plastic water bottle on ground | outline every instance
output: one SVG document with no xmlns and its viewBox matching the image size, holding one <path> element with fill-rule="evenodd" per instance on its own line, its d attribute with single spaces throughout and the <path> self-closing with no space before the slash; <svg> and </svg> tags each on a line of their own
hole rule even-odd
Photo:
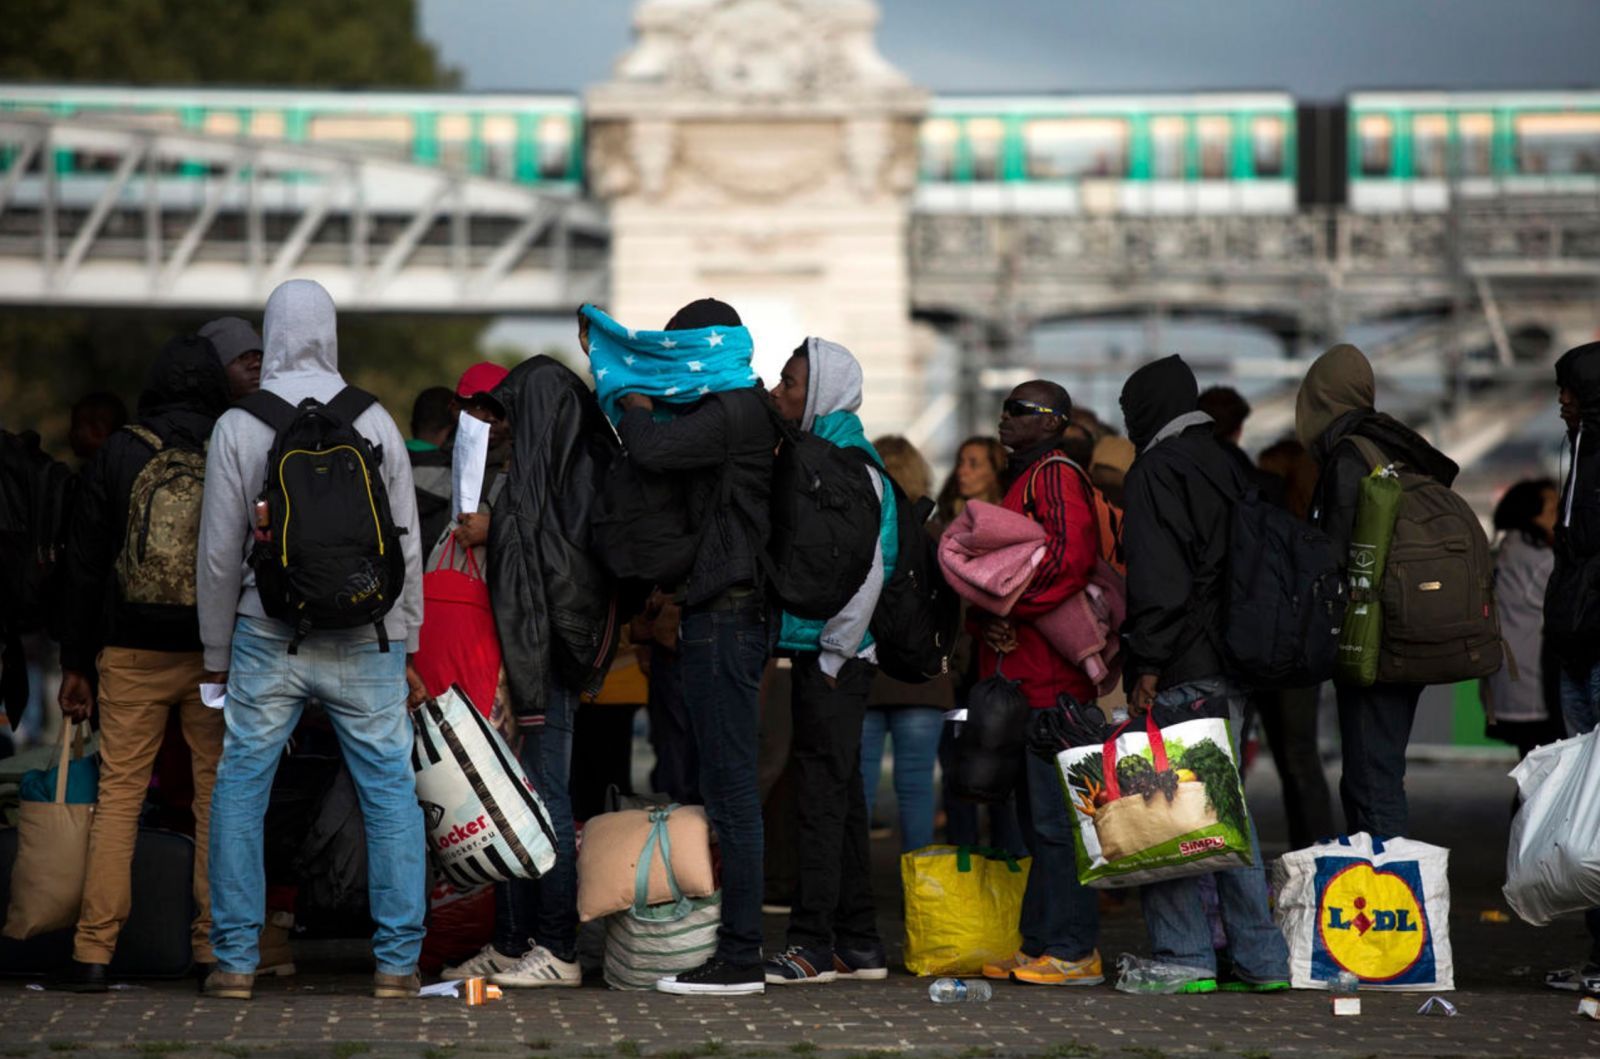
<svg viewBox="0 0 1600 1059">
<path fill-rule="evenodd" d="M 969 982 L 959 978 L 941 978 L 930 984 L 929 995 L 933 1002 L 943 1004 L 962 1002 L 988 1002 L 992 997 L 992 988 L 988 982 L 980 979 Z"/>
</svg>

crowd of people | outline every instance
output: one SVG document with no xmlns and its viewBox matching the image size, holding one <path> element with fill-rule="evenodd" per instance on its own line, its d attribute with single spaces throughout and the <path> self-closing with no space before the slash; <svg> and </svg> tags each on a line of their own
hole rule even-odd
<svg viewBox="0 0 1600 1059">
<path fill-rule="evenodd" d="M 1415 431 L 1379 410 L 1373 367 L 1355 346 L 1337 345 L 1313 363 L 1298 391 L 1295 434 L 1251 459 L 1239 446 L 1249 404 L 1232 389 L 1201 389 L 1178 355 L 1140 366 L 1122 388 L 1123 437 L 1046 379 L 1017 385 L 997 409 L 997 436 L 965 440 L 940 490 L 924 457 L 902 437 L 867 438 L 859 417 L 866 377 L 851 350 L 814 336 L 794 350 L 769 393 L 749 367 L 749 337 L 734 306 L 709 298 L 687 304 L 657 333 L 626 329 L 586 306 L 577 339 L 593 365 L 590 380 L 545 356 L 506 369 L 486 362 L 415 398 L 408 439 L 383 407 L 340 376 L 335 305 L 318 284 L 294 279 L 272 293 L 259 334 L 240 318 L 219 319 L 161 349 L 131 418 L 112 395 L 92 395 L 73 410 L 72 448 L 84 464 L 64 499 L 9 488 L 6 503 L 57 504 L 60 548 L 48 585 L 7 563 L 5 698 L 15 701 L 22 633 L 48 627 L 60 644 L 62 715 L 99 726 L 100 781 L 84 896 L 64 988 L 99 992 L 130 908 L 133 845 L 163 742 L 182 741 L 191 760 L 195 846 L 192 951 L 207 995 L 249 1000 L 257 974 L 292 972 L 293 872 L 276 867 L 264 824 L 285 750 L 312 719 L 336 740 L 364 821 L 376 997 L 415 996 L 428 921 L 429 857 L 413 780 L 411 711 L 434 693 L 417 662 L 430 613 L 423 572 L 457 568 L 486 584 L 501 663 L 474 696 L 502 729 L 554 822 L 555 868 L 496 886 L 494 935 L 476 956 L 443 971 L 522 988 L 579 986 L 576 822 L 598 809 L 584 793 L 632 727 L 585 728 L 587 706 L 633 666 L 656 758 L 650 786 L 678 803 L 703 805 L 719 850 L 722 923 L 709 961 L 657 983 L 663 993 L 741 995 L 780 985 L 887 977 L 868 842 L 888 742 L 902 850 L 948 841 L 1032 855 L 1016 953 L 982 968 L 992 979 L 1087 987 L 1103 982 L 1097 893 L 1079 882 L 1072 813 L 1054 764 L 1028 753 L 1010 799 L 981 806 L 935 784 L 954 749 L 946 719 L 976 681 L 1004 672 L 1039 711 L 1067 696 L 1134 716 L 1204 700 L 1225 705 L 1235 743 L 1258 721 L 1279 769 L 1295 848 L 1338 833 L 1407 836 L 1406 751 L 1423 685 L 1334 683 L 1343 765 L 1335 814 L 1317 742 L 1319 687 L 1255 690 L 1234 671 L 1221 638 L 1230 515 L 1244 496 L 1257 494 L 1326 534 L 1344 557 L 1371 462 L 1363 445 L 1448 488 L 1458 467 Z M 1593 728 L 1600 717 L 1600 638 L 1545 625 L 1546 599 L 1592 596 L 1600 533 L 1600 413 L 1600 342 L 1563 356 L 1555 373 L 1572 466 L 1563 481 L 1521 482 L 1496 507 L 1496 604 L 1511 663 L 1483 683 L 1490 732 L 1520 750 Z M 945 674 L 910 682 L 880 674 L 878 609 L 916 547 L 900 505 L 931 499 L 930 540 L 975 503 L 997 505 L 1042 527 L 1044 555 L 1007 615 L 967 610 Z M 1151 957 L 1192 970 L 1199 987 L 1259 992 L 1288 988 L 1288 961 L 1255 842 L 1252 865 L 1141 888 Z M 780 466 L 785 446 L 849 459 L 872 539 L 859 575 L 821 611 L 803 605 L 774 542 L 796 531 L 793 496 L 807 484 Z M 1107 695 L 1037 624 L 1087 586 L 1111 533 L 1127 572 L 1121 686 Z M 454 451 L 471 420 L 488 434 L 477 509 L 457 510 Z M 600 553 L 596 520 L 617 519 L 617 481 L 633 489 L 628 556 Z M 1588 915 L 1595 950 L 1550 985 L 1600 990 L 1600 911 Z M 295 439 L 309 431 L 340 456 L 298 481 Z M 5 435 L 7 470 L 42 466 L 36 438 Z M 796 858 L 777 888 L 764 832 L 783 830 Z M 789 914 L 783 951 L 763 954 L 763 909 Z M 1211 888 L 1229 944 L 1217 952 L 1203 894 Z M 774 715 L 788 718 L 782 760 L 767 764 Z M 769 662 L 786 659 L 788 699 L 774 695 Z M 38 533 L 39 512 L 2 511 L 8 524 Z M 635 367 L 645 339 L 656 343 L 654 373 Z M 286 510 L 285 496 L 310 496 L 315 510 Z M 789 792 L 776 822 L 773 792 Z"/>
</svg>

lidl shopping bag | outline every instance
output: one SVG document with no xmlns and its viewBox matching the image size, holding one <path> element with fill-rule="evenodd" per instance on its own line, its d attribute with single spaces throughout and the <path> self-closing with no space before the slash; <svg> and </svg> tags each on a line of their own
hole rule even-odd
<svg viewBox="0 0 1600 1059">
<path fill-rule="evenodd" d="M 1507 857 L 1507 880 L 1503 892 L 1511 908 L 1529 924 L 1544 925 L 1562 914 L 1600 907 L 1600 733 L 1599 729 L 1531 751 L 1510 774 L 1519 786 L 1522 802 L 1512 825 Z"/>
<path fill-rule="evenodd" d="M 1295 988 L 1324 989 L 1344 970 L 1359 976 L 1361 987 L 1402 991 L 1453 990 L 1453 965 L 1449 934 L 1448 850 L 1407 839 L 1375 840 L 1361 833 L 1283 855 L 1274 870 L 1278 922 L 1290 950 L 1291 983 Z"/>
<path fill-rule="evenodd" d="M 919 975 L 972 975 L 980 973 L 984 963 L 1001 961 L 1015 954 L 1021 945 L 1020 916 L 1031 860 L 1015 858 L 1002 851 L 941 845 L 933 845 L 901 855 L 906 931 L 904 959 L 907 970 Z"/>
<path fill-rule="evenodd" d="M 1066 797 L 1072 805 L 1077 826 L 1075 837 L 1079 880 L 1085 885 L 1100 888 L 1124 887 L 1249 865 L 1253 857 L 1248 813 L 1227 719 L 1206 717 L 1158 728 L 1153 715 L 1147 713 L 1143 729 L 1125 723 L 1104 745 L 1069 747 L 1056 755 Z"/>
<path fill-rule="evenodd" d="M 1340 683 L 1362 687 L 1371 686 L 1377 680 L 1382 640 L 1382 582 L 1403 491 L 1398 474 L 1390 467 L 1377 467 L 1359 485 L 1357 512 L 1349 545 L 1347 565 L 1350 597 L 1340 635 L 1335 674 Z"/>
<path fill-rule="evenodd" d="M 432 853 L 441 873 L 460 890 L 514 878 L 538 878 L 555 864 L 555 833 L 545 807 L 505 742 L 461 691 L 454 686 L 442 696 L 427 703 L 413 715 L 416 730 L 413 754 L 417 797 L 423 809 Z"/>
</svg>

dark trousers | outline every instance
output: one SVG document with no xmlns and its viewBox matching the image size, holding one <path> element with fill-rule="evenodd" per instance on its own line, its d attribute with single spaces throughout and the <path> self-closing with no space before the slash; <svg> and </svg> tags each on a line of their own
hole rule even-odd
<svg viewBox="0 0 1600 1059">
<path fill-rule="evenodd" d="M 648 713 L 650 742 L 656 757 L 656 763 L 650 775 L 651 792 L 668 794 L 678 804 L 696 805 L 701 803 L 698 783 L 699 761 L 690 720 L 685 704 L 681 661 L 676 651 L 659 644 L 652 644 L 650 651 L 649 697 Z"/>
<path fill-rule="evenodd" d="M 631 778 L 634 721 L 638 705 L 584 703 L 577 710 L 573 740 L 573 757 L 582 767 L 571 770 L 569 789 L 574 818 L 582 823 L 605 811 L 609 790 L 615 787 L 620 795 L 634 795 Z"/>
<path fill-rule="evenodd" d="M 1099 932 L 1099 894 L 1079 883 L 1077 872 L 1074 813 L 1066 800 L 1058 765 L 1027 752 L 1018 789 L 1026 793 L 1027 814 L 1023 828 L 1033 860 L 1019 917 L 1023 939 L 1022 952 L 1031 957 L 1048 956 L 1070 961 L 1084 959 L 1096 949 Z"/>
<path fill-rule="evenodd" d="M 789 944 L 831 951 L 836 946 L 855 949 L 875 947 L 878 941 L 872 892 L 868 822 L 860 770 L 862 722 L 877 667 L 857 659 L 847 662 L 830 688 L 820 668 L 818 654 L 797 655 L 791 671 L 793 728 L 791 765 L 797 793 L 796 808 L 799 872 L 788 936 Z"/>
<path fill-rule="evenodd" d="M 556 837 L 556 862 L 550 871 L 538 879 L 517 879 L 496 885 L 495 948 L 505 955 L 521 957 L 536 943 L 566 962 L 576 958 L 578 918 L 577 908 L 576 829 L 570 793 L 571 761 L 578 695 L 553 680 L 549 683 L 547 712 L 543 724 L 523 729 L 520 759 L 524 772 L 539 794 L 550 817 Z"/>
<path fill-rule="evenodd" d="M 1259 717 L 1281 782 L 1291 849 L 1303 849 L 1323 838 L 1333 837 L 1336 833 L 1329 790 L 1318 745 L 1318 723 L 1320 687 L 1263 692 L 1252 695 L 1251 701 Z"/>
<path fill-rule="evenodd" d="M 1364 832 L 1383 838 L 1407 836 L 1408 814 L 1404 782 L 1406 767 L 1406 751 L 1423 687 L 1380 683 L 1366 688 L 1336 686 L 1343 762 L 1340 790 L 1348 833 Z"/>
<path fill-rule="evenodd" d="M 954 767 L 953 723 L 945 722 L 938 753 L 941 771 L 942 799 L 946 817 L 945 841 L 952 845 L 983 846 L 1004 850 L 1018 857 L 1030 856 L 1030 851 L 1021 820 L 1026 816 L 1026 782 L 1019 782 L 1015 793 L 1002 803 L 985 805 L 953 795 L 950 780 Z M 981 815 L 987 815 L 989 824 L 988 839 L 984 840 L 981 824 Z"/>
<path fill-rule="evenodd" d="M 769 649 L 768 619 L 764 607 L 753 600 L 736 606 L 686 607 L 680 625 L 680 652 L 685 700 L 699 754 L 701 795 L 720 847 L 722 875 L 722 914 L 716 957 L 738 966 L 760 963 L 762 936 L 763 833 L 757 764 L 759 738 L 760 684 Z"/>
</svg>

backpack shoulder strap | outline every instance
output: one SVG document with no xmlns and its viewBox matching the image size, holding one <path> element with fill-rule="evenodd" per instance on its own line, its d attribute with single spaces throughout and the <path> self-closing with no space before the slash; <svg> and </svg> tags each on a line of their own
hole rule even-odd
<svg viewBox="0 0 1600 1059">
<path fill-rule="evenodd" d="M 1085 488 L 1086 496 L 1092 503 L 1093 497 L 1088 491 L 1091 484 L 1083 469 L 1067 456 L 1057 452 L 1038 460 L 1029 470 L 1023 498 L 1024 513 L 1031 519 L 1037 509 L 1034 493 L 1037 475 L 1048 464 L 1065 464 L 1078 474 L 1081 483 Z"/>
<path fill-rule="evenodd" d="M 141 441 L 156 453 L 160 453 L 164 447 L 164 443 L 158 434 L 146 427 L 136 424 L 128 424 L 124 428 L 129 433 Z"/>
<path fill-rule="evenodd" d="M 345 425 L 353 429 L 356 419 L 369 408 L 377 403 L 377 398 L 370 393 L 354 386 L 346 386 L 323 407 Z"/>
<path fill-rule="evenodd" d="M 1374 467 L 1399 462 L 1391 460 L 1376 443 L 1369 439 L 1356 434 L 1348 434 L 1343 440 L 1350 442 L 1357 450 L 1369 465 L 1369 470 Z"/>
<path fill-rule="evenodd" d="M 240 399 L 235 406 L 247 412 L 268 425 L 277 433 L 286 429 L 293 421 L 297 413 L 296 408 L 283 398 L 264 389 L 260 389 Z"/>
</svg>

